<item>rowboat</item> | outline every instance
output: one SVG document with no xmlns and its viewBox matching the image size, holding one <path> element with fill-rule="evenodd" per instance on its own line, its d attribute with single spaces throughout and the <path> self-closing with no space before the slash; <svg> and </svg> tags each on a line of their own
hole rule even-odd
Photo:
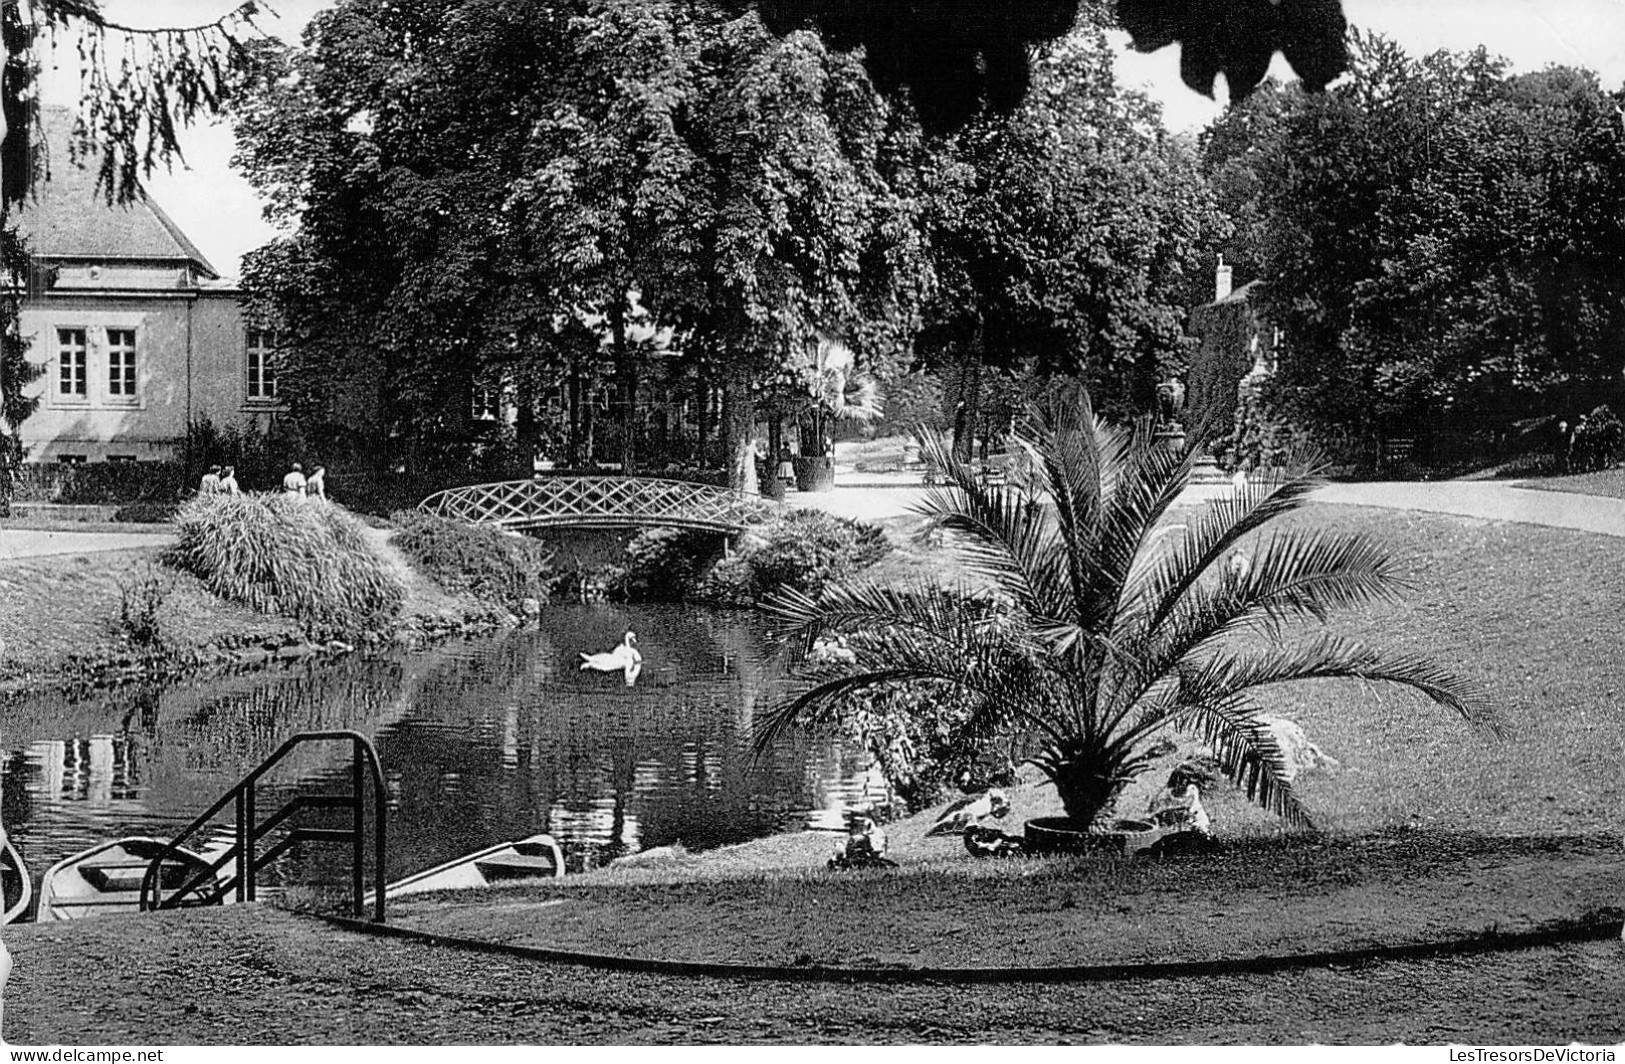
<svg viewBox="0 0 1625 1064">
<path fill-rule="evenodd" d="M 0 923 L 9 924 L 25 918 L 33 897 L 33 888 L 31 878 L 24 863 L 13 845 L 6 839 L 0 850 L 0 896 L 3 900 L 3 909 L 0 913 Z"/>
<path fill-rule="evenodd" d="M 210 872 L 210 862 L 192 850 L 171 849 L 165 840 L 135 836 L 105 842 L 65 858 L 49 868 L 40 879 L 37 921 L 68 920 L 98 915 L 139 912 L 143 881 L 153 860 L 168 849 L 157 883 L 167 896 L 202 873 L 209 873 L 181 904 L 186 907 L 210 903 L 207 898 L 219 885 L 218 873 Z"/>
<path fill-rule="evenodd" d="M 475 888 L 532 879 L 562 876 L 564 869 L 562 850 L 550 834 L 538 834 L 520 841 L 500 843 L 460 857 L 386 885 L 385 900 L 408 895 L 433 891 Z"/>
</svg>

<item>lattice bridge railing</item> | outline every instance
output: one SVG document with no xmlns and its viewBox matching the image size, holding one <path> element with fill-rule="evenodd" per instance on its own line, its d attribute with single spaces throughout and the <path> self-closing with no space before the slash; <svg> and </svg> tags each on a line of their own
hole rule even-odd
<svg viewBox="0 0 1625 1064">
<path fill-rule="evenodd" d="M 708 485 L 654 478 L 588 476 L 584 477 L 549 477 L 472 485 L 439 491 L 419 504 L 422 511 L 462 522 L 514 529 L 553 527 L 676 527 L 735 532 L 767 520 L 774 507 L 759 498 Z"/>
</svg>

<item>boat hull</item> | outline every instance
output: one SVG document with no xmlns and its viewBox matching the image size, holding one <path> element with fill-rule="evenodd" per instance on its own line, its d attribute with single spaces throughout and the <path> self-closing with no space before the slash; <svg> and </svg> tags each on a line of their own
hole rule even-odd
<svg viewBox="0 0 1625 1064">
<path fill-rule="evenodd" d="M 142 883 L 153 860 L 168 848 L 167 841 L 145 837 L 129 837 L 100 844 L 64 859 L 46 871 L 39 883 L 38 921 L 71 920 L 97 916 L 140 912 Z M 160 883 L 168 891 L 176 890 L 210 866 L 203 856 L 188 850 L 170 850 L 160 875 Z M 208 904 L 204 897 L 219 885 L 218 875 L 212 874 L 200 884 L 201 893 L 194 893 L 182 906 Z"/>
<path fill-rule="evenodd" d="M 471 889 L 530 879 L 557 877 L 563 875 L 563 857 L 561 849 L 551 835 L 539 834 L 523 840 L 498 844 L 463 856 L 389 884 L 385 888 L 385 900 L 433 891 Z"/>
</svg>

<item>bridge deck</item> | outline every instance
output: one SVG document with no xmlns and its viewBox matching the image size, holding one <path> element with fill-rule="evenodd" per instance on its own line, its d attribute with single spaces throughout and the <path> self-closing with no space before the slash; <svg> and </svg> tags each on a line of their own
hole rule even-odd
<svg viewBox="0 0 1625 1064">
<path fill-rule="evenodd" d="M 611 528 L 674 527 L 736 532 L 766 520 L 776 508 L 762 499 L 715 486 L 657 478 L 593 476 L 565 476 L 476 484 L 436 492 L 419 504 L 422 511 L 455 520 L 512 529 L 555 527 Z"/>
</svg>

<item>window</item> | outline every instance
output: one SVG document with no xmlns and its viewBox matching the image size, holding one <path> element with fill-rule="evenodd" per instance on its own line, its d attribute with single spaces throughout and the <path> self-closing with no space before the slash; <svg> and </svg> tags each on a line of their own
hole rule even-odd
<svg viewBox="0 0 1625 1064">
<path fill-rule="evenodd" d="M 110 397 L 128 400 L 135 400 L 137 393 L 136 334 L 134 329 L 111 329 L 107 330 L 109 377 L 108 393 Z"/>
<path fill-rule="evenodd" d="M 134 464 L 137 460 L 137 456 L 132 454 L 108 454 L 105 460 L 110 463 L 117 463 Z"/>
<path fill-rule="evenodd" d="M 57 459 L 60 464 L 67 465 L 82 465 L 86 464 L 87 456 L 83 454 L 60 454 Z"/>
<path fill-rule="evenodd" d="M 82 329 L 58 329 L 58 347 L 59 369 L 58 392 L 60 396 L 82 400 L 87 398 L 87 354 L 86 331 Z"/>
<path fill-rule="evenodd" d="M 269 403 L 277 401 L 277 378 L 272 356 L 277 344 L 277 335 L 274 330 L 251 328 L 247 330 L 246 365 L 247 376 L 246 396 L 249 401 Z"/>
<path fill-rule="evenodd" d="M 472 391 L 471 416 L 474 420 L 489 421 L 497 420 L 498 414 L 499 390 L 493 387 L 476 385 Z"/>
</svg>

